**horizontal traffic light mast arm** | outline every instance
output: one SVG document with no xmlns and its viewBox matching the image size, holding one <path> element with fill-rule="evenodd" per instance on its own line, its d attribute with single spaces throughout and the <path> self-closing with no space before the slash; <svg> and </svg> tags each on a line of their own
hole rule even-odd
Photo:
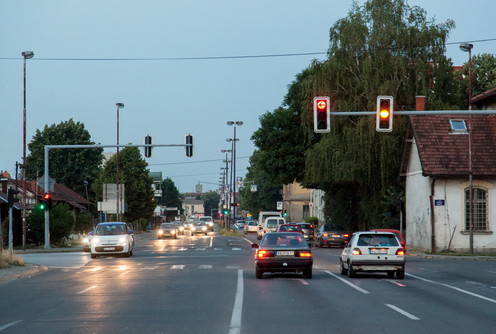
<svg viewBox="0 0 496 334">
<path fill-rule="evenodd" d="M 393 111 L 393 115 L 496 115 L 496 110 L 435 110 L 431 110 L 427 111 Z M 359 116 L 376 115 L 377 111 L 345 111 L 341 112 L 330 112 L 330 116 Z"/>
<path fill-rule="evenodd" d="M 118 148 L 127 147 L 179 147 L 192 146 L 189 144 L 136 144 L 118 145 L 114 144 L 104 145 L 99 144 L 95 144 L 91 145 L 89 144 L 87 145 L 45 145 L 45 149 L 55 149 L 60 148 L 58 149 L 85 148 L 104 148 L 111 147 L 115 148 L 120 147 Z"/>
</svg>

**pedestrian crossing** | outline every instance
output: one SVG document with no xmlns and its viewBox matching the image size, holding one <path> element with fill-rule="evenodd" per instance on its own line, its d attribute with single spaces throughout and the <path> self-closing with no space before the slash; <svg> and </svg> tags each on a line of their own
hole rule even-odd
<svg viewBox="0 0 496 334">
<path fill-rule="evenodd" d="M 241 266 L 237 264 L 223 264 L 219 265 L 209 264 L 192 265 L 182 264 L 158 264 L 160 265 L 146 266 L 138 266 L 128 267 L 124 270 L 148 271 L 163 270 L 187 270 L 185 269 L 194 270 L 202 270 L 223 269 L 227 269 L 234 270 L 241 269 Z M 80 270 L 84 272 L 89 273 L 95 273 L 103 270 L 108 271 L 117 271 L 122 272 L 123 270 L 122 266 L 86 266 Z"/>
</svg>

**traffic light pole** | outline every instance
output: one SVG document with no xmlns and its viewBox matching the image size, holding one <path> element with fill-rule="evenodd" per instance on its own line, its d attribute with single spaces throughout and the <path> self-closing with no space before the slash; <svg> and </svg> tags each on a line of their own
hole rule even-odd
<svg viewBox="0 0 496 334">
<path fill-rule="evenodd" d="M 135 145 L 103 145 L 96 144 L 92 145 L 44 145 L 44 191 L 47 192 L 49 191 L 49 151 L 52 149 L 80 149 L 103 148 L 109 148 L 142 147 L 148 148 L 155 147 L 180 147 L 193 146 L 193 144 L 157 144 L 151 145 L 147 144 Z M 50 237 L 49 228 L 50 224 L 49 215 L 49 210 L 46 209 L 44 219 L 44 242 L 45 240 L 44 249 L 51 249 L 50 242 Z"/>
</svg>

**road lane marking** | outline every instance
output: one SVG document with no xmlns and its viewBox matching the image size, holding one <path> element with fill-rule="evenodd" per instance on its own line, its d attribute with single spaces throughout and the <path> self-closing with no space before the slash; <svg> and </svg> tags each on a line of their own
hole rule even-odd
<svg viewBox="0 0 496 334">
<path fill-rule="evenodd" d="M 77 292 L 77 294 L 82 294 L 87 292 L 97 287 L 95 284 L 94 286 L 92 286 L 88 288 L 81 291 Z"/>
<path fill-rule="evenodd" d="M 451 285 L 434 281 L 424 278 L 411 274 L 407 273 L 408 276 L 434 284 L 440 285 L 457 291 L 463 293 L 467 294 L 471 296 L 485 300 L 496 304 L 496 300 L 474 293 L 471 292 Z"/>
<path fill-rule="evenodd" d="M 211 237 L 210 240 L 210 242 L 209 247 L 212 248 L 213 243 L 213 239 L 215 238 Z"/>
<path fill-rule="evenodd" d="M 243 280 L 243 269 L 238 269 L 237 289 L 236 292 L 234 305 L 230 325 L 229 334 L 239 334 L 241 331 L 242 307 L 243 307 L 243 289 L 244 285 Z"/>
<path fill-rule="evenodd" d="M 302 279 L 296 279 L 301 282 L 300 283 L 304 285 L 308 285 L 309 284 L 306 280 Z"/>
<path fill-rule="evenodd" d="M 335 274 L 329 271 L 324 271 L 328 274 L 340 280 L 351 287 L 365 294 L 369 294 L 370 292 L 361 288 L 358 286 L 350 282 Z"/>
<path fill-rule="evenodd" d="M 200 264 L 199 269 L 211 269 L 212 267 L 212 265 L 201 265 Z"/>
<path fill-rule="evenodd" d="M 150 266 L 152 267 L 146 267 L 140 269 L 142 270 L 154 270 L 158 268 L 158 266 Z"/>
<path fill-rule="evenodd" d="M 240 251 L 241 249 L 242 248 L 233 247 L 232 250 L 235 251 Z"/>
<path fill-rule="evenodd" d="M 406 285 L 394 280 L 386 279 L 383 281 L 389 282 L 396 285 L 400 287 L 406 287 Z"/>
<path fill-rule="evenodd" d="M 19 323 L 23 321 L 24 320 L 17 320 L 15 321 L 14 321 L 5 325 L 0 327 L 0 331 L 2 331 Z"/>
<path fill-rule="evenodd" d="M 384 304 L 399 313 L 411 319 L 412 320 L 420 320 L 419 318 L 409 313 L 394 305 L 390 304 Z"/>
<path fill-rule="evenodd" d="M 170 269 L 184 269 L 185 265 L 172 265 Z"/>
</svg>

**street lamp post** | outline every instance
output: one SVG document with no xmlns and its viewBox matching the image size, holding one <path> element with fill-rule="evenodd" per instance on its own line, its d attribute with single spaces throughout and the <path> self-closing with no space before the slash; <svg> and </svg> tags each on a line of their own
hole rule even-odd
<svg viewBox="0 0 496 334">
<path fill-rule="evenodd" d="M 26 180 L 26 64 L 27 59 L 31 59 L 34 55 L 34 51 L 23 51 L 22 55 L 24 59 L 23 74 L 23 178 L 22 176 L 23 192 L 22 223 L 22 247 L 25 251 L 26 243 L 26 209 L 27 203 Z M 45 192 L 47 191 L 45 188 Z"/>
<path fill-rule="evenodd" d="M 469 152 L 469 216 L 469 244 L 470 252 L 472 255 L 474 251 L 473 246 L 474 241 L 473 214 L 473 186 L 472 153 L 472 115 L 470 115 L 468 121 L 467 130 L 468 128 Z M 459 47 L 463 51 L 469 53 L 468 68 L 469 75 L 468 82 L 468 109 L 472 110 L 471 106 L 472 92 L 472 62 L 471 51 L 473 47 L 473 44 L 465 43 L 461 43 Z"/>
<path fill-rule="evenodd" d="M 233 207 L 232 214 L 232 219 L 234 224 L 236 217 L 237 200 L 236 195 L 236 171 L 235 173 L 236 167 L 236 141 L 240 141 L 236 137 L 236 130 L 237 126 L 239 126 L 243 125 L 243 121 L 228 121 L 227 124 L 229 126 L 233 126 L 234 128 L 234 135 L 232 140 L 228 138 L 228 141 L 232 141 L 232 151 L 233 149 L 232 156 L 232 175 L 233 175 L 232 179 L 233 185 L 232 189 L 233 193 L 233 198 L 232 207 Z"/>
<path fill-rule="evenodd" d="M 231 178 L 229 178 L 229 161 L 231 164 L 231 176 L 232 174 L 232 154 L 233 150 L 232 149 L 230 150 L 221 150 L 221 152 L 226 154 L 226 157 L 224 161 L 226 165 L 225 166 L 225 172 L 224 193 L 224 200 L 226 205 L 227 203 L 227 208 L 231 209 L 230 202 L 231 204 L 231 181 L 230 183 Z M 225 228 L 229 228 L 228 220 L 226 218 L 228 217 L 225 217 L 225 223 L 224 221 Z M 231 160 L 228 160 L 228 155 L 229 151 L 231 154 Z M 226 190 L 225 184 L 226 185 L 230 188 Z"/>
<path fill-rule="evenodd" d="M 117 111 L 117 141 L 116 139 L 117 145 L 116 166 L 116 221 L 120 221 L 120 197 L 121 197 L 120 193 L 119 172 L 119 110 L 125 107 L 123 103 L 116 103 Z"/>
</svg>

